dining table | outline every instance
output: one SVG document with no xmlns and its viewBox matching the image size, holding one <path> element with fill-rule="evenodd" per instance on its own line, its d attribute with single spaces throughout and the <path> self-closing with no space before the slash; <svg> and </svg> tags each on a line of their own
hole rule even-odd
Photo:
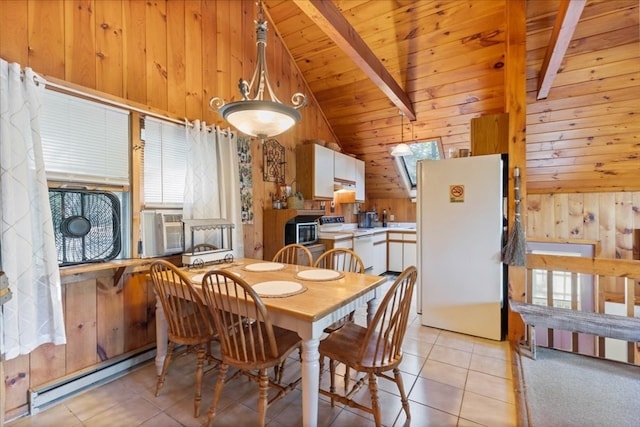
<svg viewBox="0 0 640 427">
<path fill-rule="evenodd" d="M 260 296 L 269 314 L 272 324 L 298 333 L 302 341 L 301 359 L 303 427 L 315 427 L 318 422 L 318 414 L 320 354 L 318 348 L 326 327 L 366 304 L 367 308 L 367 321 L 371 320 L 383 294 L 386 290 L 386 278 L 382 276 L 323 269 L 299 265 L 279 263 L 249 258 L 240 258 L 232 261 L 214 265 L 207 265 L 197 268 L 184 267 L 183 270 L 198 289 L 205 274 L 210 270 L 225 270 L 239 276 L 252 286 Z M 155 362 L 158 375 L 161 371 L 167 350 L 167 322 L 159 300 L 156 304 L 156 330 L 157 348 Z"/>
</svg>

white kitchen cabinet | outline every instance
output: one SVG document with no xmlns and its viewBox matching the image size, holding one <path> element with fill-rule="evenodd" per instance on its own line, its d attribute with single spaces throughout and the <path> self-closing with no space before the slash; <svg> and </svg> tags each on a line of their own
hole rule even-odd
<svg viewBox="0 0 640 427">
<path fill-rule="evenodd" d="M 386 230 L 385 232 L 375 233 L 373 237 L 373 243 L 374 247 L 373 254 L 373 262 L 374 260 L 373 268 L 370 274 L 380 275 L 387 271 L 387 235 Z"/>
<path fill-rule="evenodd" d="M 353 249 L 353 239 L 351 238 L 348 238 L 344 239 L 336 239 L 334 242 L 333 248 L 340 248 Z"/>
<path fill-rule="evenodd" d="M 400 272 L 410 265 L 416 265 L 417 259 L 416 232 L 388 232 L 388 257 L 389 261 L 388 268 L 389 271 Z"/>
<path fill-rule="evenodd" d="M 341 182 L 346 182 L 355 183 L 356 177 L 356 171 L 355 158 L 339 152 L 334 152 L 334 177 L 336 181 Z"/>
<path fill-rule="evenodd" d="M 396 232 L 388 232 L 388 270 L 390 271 L 399 272 L 403 270 L 403 234 Z"/>
<path fill-rule="evenodd" d="M 356 185 L 355 200 L 357 202 L 365 202 L 365 162 L 361 160 L 355 159 L 355 187 Z"/>
<path fill-rule="evenodd" d="M 417 254 L 416 233 L 405 233 L 403 240 L 403 269 L 411 265 L 418 267 L 417 266 Z"/>
<path fill-rule="evenodd" d="M 334 151 L 320 145 L 314 144 L 305 144 L 297 147 L 296 154 L 296 190 L 303 194 L 304 199 L 313 200 L 332 200 L 334 196 Z"/>
</svg>

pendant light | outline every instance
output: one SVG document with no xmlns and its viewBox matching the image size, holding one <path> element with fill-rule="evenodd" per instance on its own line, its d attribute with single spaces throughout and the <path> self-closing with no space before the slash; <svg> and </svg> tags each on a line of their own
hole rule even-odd
<svg viewBox="0 0 640 427">
<path fill-rule="evenodd" d="M 256 22 L 256 34 L 257 56 L 256 67 L 249 83 L 241 78 L 238 86 L 242 99 L 228 104 L 220 97 L 212 97 L 209 102 L 210 108 L 221 115 L 227 122 L 243 133 L 263 139 L 283 133 L 294 125 L 302 118 L 298 109 L 306 105 L 306 95 L 297 92 L 291 98 L 292 106 L 283 103 L 276 97 L 269 82 L 266 61 L 266 44 L 267 22 L 264 20 L 262 2 L 258 2 L 258 18 Z M 270 100 L 264 100 L 264 94 L 266 88 Z"/>
<path fill-rule="evenodd" d="M 408 145 L 404 143 L 403 132 L 404 128 L 403 124 L 404 120 L 404 113 L 400 111 L 401 119 L 401 137 L 400 144 L 394 147 L 392 151 L 391 150 L 391 155 L 395 157 L 412 155 L 413 153 Z"/>
</svg>

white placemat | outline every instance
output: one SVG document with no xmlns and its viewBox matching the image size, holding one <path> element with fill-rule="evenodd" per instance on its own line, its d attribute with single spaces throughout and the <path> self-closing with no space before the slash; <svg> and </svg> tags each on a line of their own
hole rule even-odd
<svg viewBox="0 0 640 427">
<path fill-rule="evenodd" d="M 190 279 L 192 283 L 201 284 L 203 279 L 206 274 L 207 273 L 200 273 L 190 277 L 192 278 Z"/>
<path fill-rule="evenodd" d="M 243 269 L 247 271 L 260 272 L 272 271 L 276 271 L 284 269 L 285 265 L 281 263 L 271 262 L 267 262 L 263 263 L 257 263 L 246 265 Z"/>
<path fill-rule="evenodd" d="M 277 280 L 275 281 L 268 281 L 255 284 L 252 287 L 260 297 L 285 297 L 295 295 L 303 292 L 307 289 L 300 282 Z"/>
<path fill-rule="evenodd" d="M 303 280 L 322 281 L 335 280 L 340 278 L 344 276 L 342 272 L 334 270 L 326 269 L 318 269 L 314 270 L 304 270 L 297 273 L 295 277 Z"/>
</svg>

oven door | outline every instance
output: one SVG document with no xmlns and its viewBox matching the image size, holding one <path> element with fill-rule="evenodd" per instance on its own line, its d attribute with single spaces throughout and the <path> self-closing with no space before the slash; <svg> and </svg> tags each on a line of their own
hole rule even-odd
<svg viewBox="0 0 640 427">
<path fill-rule="evenodd" d="M 316 222 L 312 223 L 302 223 L 296 224 L 297 230 L 297 243 L 304 245 L 307 245 L 315 243 L 318 241 L 318 226 Z"/>
</svg>

